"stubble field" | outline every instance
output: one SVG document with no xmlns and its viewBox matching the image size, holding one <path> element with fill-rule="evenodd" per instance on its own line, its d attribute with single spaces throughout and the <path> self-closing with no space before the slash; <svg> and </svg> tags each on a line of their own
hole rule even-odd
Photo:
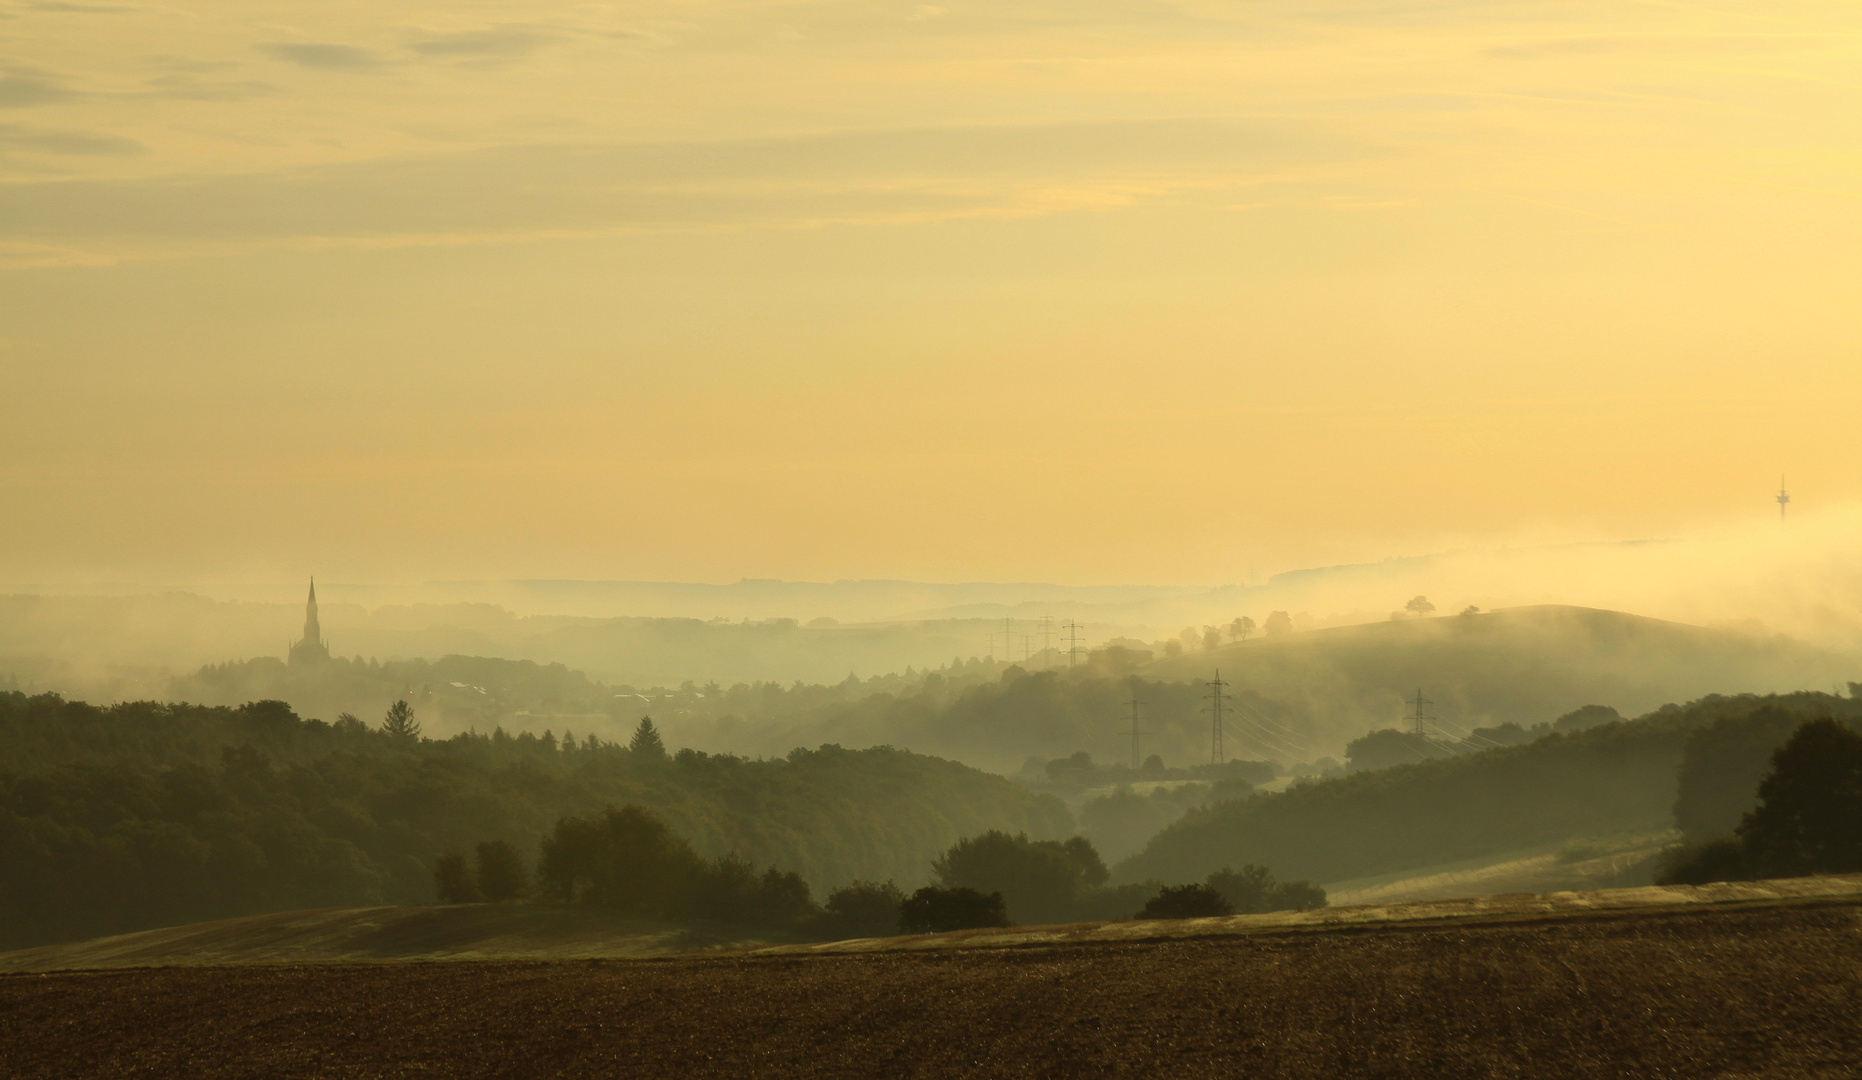
<svg viewBox="0 0 1862 1080">
<path fill-rule="evenodd" d="M 1365 925 L 1145 941 L 588 961 L 478 961 L 173 967 L 0 976 L 0 1073 L 9 1077 L 994 1077 L 1159 1076 L 1188 1077 L 1851 1077 L 1862 1057 L 1862 906 L 1852 899 L 1757 907 L 1587 913 L 1478 923 Z"/>
</svg>

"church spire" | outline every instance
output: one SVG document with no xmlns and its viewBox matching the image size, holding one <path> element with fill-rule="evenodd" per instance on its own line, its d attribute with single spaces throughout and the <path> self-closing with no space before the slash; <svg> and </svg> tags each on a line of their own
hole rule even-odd
<svg viewBox="0 0 1862 1080">
<path fill-rule="evenodd" d="M 321 636 L 314 582 L 314 577 L 312 577 L 309 589 L 304 630 L 304 641 L 321 643 Z"/>
<path fill-rule="evenodd" d="M 294 664 L 330 659 L 327 645 L 322 639 L 313 577 L 312 576 L 307 602 L 303 638 L 289 648 L 289 661 Z"/>
</svg>

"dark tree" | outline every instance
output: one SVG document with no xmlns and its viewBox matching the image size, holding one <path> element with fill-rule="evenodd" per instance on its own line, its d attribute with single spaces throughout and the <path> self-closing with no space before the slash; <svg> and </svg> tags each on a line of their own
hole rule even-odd
<svg viewBox="0 0 1862 1080">
<path fill-rule="evenodd" d="M 932 864 L 939 882 L 947 888 L 964 887 L 980 892 L 1001 893 L 1016 921 L 1031 923 L 1063 922 L 1078 917 L 1077 906 L 1084 891 L 1107 880 L 1106 868 L 1088 840 L 1078 836 L 1066 842 L 1030 840 L 1025 834 L 1012 835 L 995 830 L 962 839 Z"/>
<path fill-rule="evenodd" d="M 799 926 L 820 912 L 812 899 L 810 887 L 798 873 L 770 867 L 763 874 L 759 884 L 758 907 L 754 919 L 754 924 L 771 929 L 791 929 Z"/>
<path fill-rule="evenodd" d="M 523 858 L 514 846 L 503 840 L 492 840 L 478 843 L 476 850 L 478 891 L 486 901 L 501 902 L 522 898 L 529 890 L 528 875 Z"/>
<path fill-rule="evenodd" d="M 414 718 L 413 710 L 405 700 L 397 700 L 386 712 L 381 728 L 382 732 L 391 738 L 400 741 L 415 742 L 419 740 L 421 732 L 420 726 Z"/>
<path fill-rule="evenodd" d="M 918 890 L 901 905 L 898 925 L 901 932 L 909 934 L 942 932 L 983 927 L 1003 927 L 1009 925 L 1006 906 L 1000 893 L 984 893 L 966 887 L 940 888 L 927 886 Z"/>
<path fill-rule="evenodd" d="M 629 750 L 639 757 L 653 759 L 663 759 L 668 755 L 662 739 L 649 717 L 642 717 L 629 743 Z"/>
<path fill-rule="evenodd" d="M 1301 910 L 1325 907 L 1329 901 L 1323 889 L 1307 881 L 1279 882 L 1267 868 L 1249 863 L 1238 871 L 1225 868 L 1210 875 L 1206 883 L 1232 905 L 1236 913 L 1251 914 L 1288 910 Z"/>
<path fill-rule="evenodd" d="M 1384 729 L 1371 732 L 1350 742 L 1346 749 L 1348 765 L 1352 772 L 1388 768 L 1451 756 L 1452 750 L 1425 736 L 1396 729 Z"/>
<path fill-rule="evenodd" d="M 1553 721 L 1553 730 L 1560 733 L 1567 733 L 1584 730 L 1606 723 L 1620 722 L 1623 718 L 1614 707 L 1593 704 L 1583 706 L 1559 717 Z"/>
<path fill-rule="evenodd" d="M 1192 883 L 1178 886 L 1163 886 L 1156 896 L 1149 899 L 1136 917 L 1142 919 L 1179 919 L 1234 915 L 1234 910 L 1221 893 L 1209 885 Z"/>
<path fill-rule="evenodd" d="M 440 902 L 446 904 L 470 903 L 480 900 L 480 895 L 471 875 L 466 856 L 456 851 L 449 851 L 439 856 L 434 865 L 435 890 Z"/>
<path fill-rule="evenodd" d="M 556 902 L 584 903 L 649 916 L 679 915 L 688 908 L 696 886 L 706 876 L 706 864 L 654 814 L 639 806 L 606 809 L 599 818 L 561 818 L 543 842 L 538 869 L 539 886 L 545 897 Z"/>
<path fill-rule="evenodd" d="M 1329 906 L 1329 898 L 1321 886 L 1305 880 L 1280 882 L 1269 896 L 1269 911 L 1310 910 Z"/>
<path fill-rule="evenodd" d="M 1697 885 L 1724 881 L 1747 880 L 1753 876 L 1747 865 L 1745 849 L 1739 841 L 1728 838 L 1700 844 L 1691 844 L 1675 849 L 1664 858 L 1662 867 L 1656 875 L 1656 883 L 1662 885 Z"/>
<path fill-rule="evenodd" d="M 1746 816 L 1738 830 L 1750 867 L 1761 876 L 1777 877 L 1862 871 L 1862 736 L 1827 717 L 1805 723 L 1772 758 L 1772 769 L 1759 786 L 1759 806 Z"/>
<path fill-rule="evenodd" d="M 1677 778 L 1673 814 L 1676 825 L 1694 845 L 1732 835 L 1746 815 L 1756 808 L 1758 788 L 1770 769 L 1774 753 L 1785 745 L 1809 717 L 1773 701 L 1723 715 L 1689 733 Z"/>
<path fill-rule="evenodd" d="M 823 937 L 836 939 L 890 936 L 898 932 L 900 927 L 901 908 L 905 901 L 903 892 L 893 882 L 875 883 L 857 881 L 830 892 L 827 899 L 821 928 Z"/>
</svg>

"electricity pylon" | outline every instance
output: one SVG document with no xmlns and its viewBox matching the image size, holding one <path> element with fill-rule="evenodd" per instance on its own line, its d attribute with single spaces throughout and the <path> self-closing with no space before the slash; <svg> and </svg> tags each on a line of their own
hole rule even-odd
<svg viewBox="0 0 1862 1080">
<path fill-rule="evenodd" d="M 1211 707 L 1207 710 L 1212 716 L 1212 763 L 1220 764 L 1224 761 L 1223 730 L 1222 718 L 1224 707 L 1224 689 L 1228 684 L 1221 680 L 1218 669 L 1213 680 L 1207 684 L 1211 689 Z"/>
<path fill-rule="evenodd" d="M 1423 697 L 1419 688 L 1414 699 L 1404 702 L 1413 709 L 1412 715 L 1404 719 L 1414 724 L 1414 733 L 1418 736 L 1425 736 L 1424 722 L 1437 719 L 1432 715 L 1423 712 L 1425 706 L 1434 704 L 1431 700 Z"/>
</svg>

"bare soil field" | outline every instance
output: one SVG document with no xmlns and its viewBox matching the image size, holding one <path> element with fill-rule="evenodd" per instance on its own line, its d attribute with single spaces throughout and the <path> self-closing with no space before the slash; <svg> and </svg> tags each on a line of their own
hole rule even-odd
<svg viewBox="0 0 1862 1080">
<path fill-rule="evenodd" d="M 1862 1049 L 1862 898 L 1832 884 L 1725 896 L 1722 902 L 1627 905 L 1522 897 L 1410 918 L 1338 918 L 1286 923 L 1128 923 L 746 953 L 622 960 L 396 962 L 135 968 L 0 975 L 0 1075 L 10 1077 L 1077 1077 L 1855 1077 Z"/>
</svg>

